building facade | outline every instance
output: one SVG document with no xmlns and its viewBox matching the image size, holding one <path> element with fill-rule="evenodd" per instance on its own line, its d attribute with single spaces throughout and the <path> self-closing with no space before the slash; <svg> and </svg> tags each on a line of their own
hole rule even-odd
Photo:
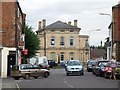
<svg viewBox="0 0 120 90">
<path fill-rule="evenodd" d="M 0 21 L 1 28 L 0 26 L 1 34 L 0 32 L 1 42 L 1 46 L 3 47 L 1 51 L 1 68 L 0 66 L 1 70 L 1 77 L 4 78 L 5 78 L 10 75 L 10 67 L 13 65 L 18 64 L 20 63 L 19 58 L 20 60 L 20 53 L 22 49 L 23 51 L 24 47 L 24 33 L 22 25 L 24 24 L 25 20 L 25 13 L 24 15 L 19 4 L 20 3 L 16 1 L 18 0 L 14 0 L 14 2 L 7 2 L 1 1 L 0 4 L 0 8 L 1 6 L 0 10 L 2 14 L 1 15 L 0 19 L 1 23 Z"/>
<path fill-rule="evenodd" d="M 113 29 L 112 33 L 113 31 L 112 35 L 113 41 L 113 46 L 112 44 L 113 48 L 113 54 L 116 58 L 116 60 L 120 62 L 120 4 L 113 6 L 112 9 L 113 22 L 113 26 L 112 29 Z"/>
<path fill-rule="evenodd" d="M 64 60 L 71 60 L 76 59 L 81 60 L 84 64 L 88 59 L 89 54 L 88 47 L 88 36 L 84 35 L 79 35 L 81 28 L 78 28 L 77 25 L 77 20 L 74 20 L 74 25 L 71 25 L 71 22 L 66 23 L 64 22 L 59 21 L 55 22 L 54 23 L 47 26 L 46 25 L 46 20 L 41 20 L 43 21 L 39 21 L 39 29 L 40 30 L 36 31 L 38 36 L 40 40 L 40 49 L 38 55 L 41 56 L 45 56 L 50 60 L 54 60 L 58 63 L 62 62 Z"/>
</svg>

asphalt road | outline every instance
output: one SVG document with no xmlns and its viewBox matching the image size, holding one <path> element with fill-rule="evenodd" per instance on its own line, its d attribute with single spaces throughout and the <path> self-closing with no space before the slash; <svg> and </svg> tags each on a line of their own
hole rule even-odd
<svg viewBox="0 0 120 90">
<path fill-rule="evenodd" d="M 51 69 L 51 73 L 49 77 L 47 78 L 43 78 L 41 77 L 37 79 L 31 78 L 28 80 L 22 79 L 22 78 L 19 80 L 15 80 L 15 81 L 17 84 L 18 88 L 111 88 L 111 90 L 113 89 L 114 90 L 114 88 L 118 88 L 119 84 L 118 86 L 119 80 L 113 80 L 105 79 L 102 77 L 98 77 L 94 75 L 90 72 L 85 71 L 85 75 L 83 76 L 66 76 L 65 74 L 65 70 L 63 69 Z"/>
</svg>

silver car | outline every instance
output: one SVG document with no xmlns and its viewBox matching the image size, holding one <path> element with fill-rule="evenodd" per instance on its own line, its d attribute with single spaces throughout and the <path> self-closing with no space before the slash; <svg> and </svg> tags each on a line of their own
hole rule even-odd
<svg viewBox="0 0 120 90">
<path fill-rule="evenodd" d="M 72 75 L 77 75 L 75 74 L 80 75 L 84 75 L 84 68 L 80 61 L 81 60 L 69 60 L 71 61 L 67 61 L 69 62 L 67 63 L 65 68 L 66 72 L 66 74 L 67 76 Z"/>
</svg>

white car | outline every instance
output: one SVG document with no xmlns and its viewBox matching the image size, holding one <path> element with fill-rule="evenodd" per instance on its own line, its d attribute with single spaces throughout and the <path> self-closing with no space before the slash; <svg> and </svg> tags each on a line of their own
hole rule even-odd
<svg viewBox="0 0 120 90">
<path fill-rule="evenodd" d="M 68 76 L 71 75 L 75 75 L 73 74 L 77 75 L 75 74 L 80 75 L 84 75 L 84 68 L 80 61 L 81 60 L 72 60 L 68 61 L 68 62 L 65 68 L 66 72 L 67 77 Z"/>
</svg>

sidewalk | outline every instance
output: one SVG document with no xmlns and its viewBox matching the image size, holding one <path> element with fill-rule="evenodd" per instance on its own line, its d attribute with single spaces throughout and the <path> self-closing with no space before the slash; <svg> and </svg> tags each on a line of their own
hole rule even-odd
<svg viewBox="0 0 120 90">
<path fill-rule="evenodd" d="M 0 77 L 0 90 L 3 89 L 1 90 L 5 90 L 3 88 L 9 89 L 13 89 L 16 90 L 14 89 L 18 90 L 17 89 L 16 83 L 10 80 L 9 78 L 3 79 Z"/>
</svg>

